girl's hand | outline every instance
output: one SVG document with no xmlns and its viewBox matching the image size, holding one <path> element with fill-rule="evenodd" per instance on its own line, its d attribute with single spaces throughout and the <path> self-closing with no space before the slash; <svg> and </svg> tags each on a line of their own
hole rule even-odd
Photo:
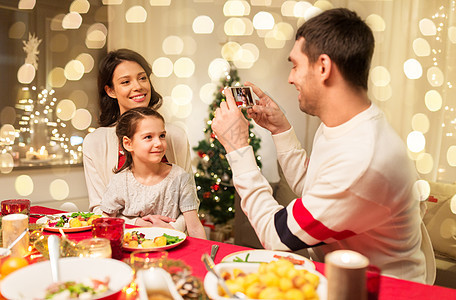
<svg viewBox="0 0 456 300">
<path fill-rule="evenodd" d="M 141 226 L 156 227 L 162 227 L 169 228 L 173 229 L 173 227 L 168 223 L 177 221 L 176 220 L 176 219 L 165 216 L 159 215 L 147 215 L 139 219 L 137 219 L 136 224 L 140 220 L 144 221 L 142 222 L 147 222 L 148 225 L 143 225 Z"/>
</svg>

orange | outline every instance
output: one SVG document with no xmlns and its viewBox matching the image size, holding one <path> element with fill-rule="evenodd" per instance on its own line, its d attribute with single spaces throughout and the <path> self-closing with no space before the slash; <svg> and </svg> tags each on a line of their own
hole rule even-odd
<svg viewBox="0 0 456 300">
<path fill-rule="evenodd" d="M 1 266 L 0 271 L 0 272 L 2 276 L 6 276 L 11 273 L 18 269 L 19 269 L 28 265 L 28 261 L 24 258 L 20 257 L 10 257 L 5 260 Z"/>
</svg>

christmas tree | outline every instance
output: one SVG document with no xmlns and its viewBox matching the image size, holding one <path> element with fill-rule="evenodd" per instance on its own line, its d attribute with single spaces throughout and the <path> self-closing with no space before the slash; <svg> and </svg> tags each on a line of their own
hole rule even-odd
<svg viewBox="0 0 456 300">
<path fill-rule="evenodd" d="M 195 178 L 198 196 L 200 200 L 200 209 L 204 212 L 210 215 L 211 220 L 216 224 L 224 224 L 234 218 L 234 201 L 235 189 L 232 182 L 232 173 L 228 162 L 225 156 L 226 152 L 224 148 L 216 138 L 211 128 L 211 125 L 215 110 L 219 107 L 221 102 L 225 100 L 225 95 L 222 93 L 225 87 L 240 86 L 238 73 L 236 69 L 232 67 L 220 81 L 218 92 L 214 94 L 215 98 L 209 107 L 209 117 L 204 130 L 206 139 L 199 141 L 199 145 L 193 148 L 197 153 L 200 158 L 197 167 Z M 260 140 L 252 131 L 254 125 L 250 121 L 249 130 L 250 137 L 249 142 L 253 149 L 255 154 L 260 147 Z M 261 169 L 261 157 L 256 154 L 256 162 Z M 249 120 L 246 115 L 246 111 L 243 110 L 244 116 Z"/>
</svg>

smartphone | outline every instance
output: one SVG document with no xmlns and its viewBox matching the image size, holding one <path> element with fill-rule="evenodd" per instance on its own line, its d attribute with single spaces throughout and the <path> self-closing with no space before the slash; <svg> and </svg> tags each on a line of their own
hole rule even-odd
<svg viewBox="0 0 456 300">
<path fill-rule="evenodd" d="M 251 107 L 255 105 L 255 101 L 253 95 L 253 91 L 251 87 L 245 86 L 239 86 L 237 87 L 230 87 L 230 89 L 238 106 L 238 107 L 245 108 Z"/>
</svg>

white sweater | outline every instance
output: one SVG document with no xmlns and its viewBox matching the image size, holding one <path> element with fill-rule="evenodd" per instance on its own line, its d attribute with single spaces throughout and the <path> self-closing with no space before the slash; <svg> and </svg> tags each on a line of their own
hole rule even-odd
<svg viewBox="0 0 456 300">
<path fill-rule="evenodd" d="M 265 248 L 279 250 L 295 250 L 311 247 L 317 260 L 322 261 L 327 253 L 340 249 L 349 249 L 359 252 L 369 258 L 371 264 L 378 265 L 384 274 L 424 283 L 433 283 L 435 276 L 435 262 L 430 240 L 420 218 L 420 202 L 412 197 L 412 189 L 417 177 L 403 143 L 387 122 L 383 114 L 375 105 L 340 126 L 330 128 L 322 124 L 316 132 L 311 157 L 300 146 L 293 129 L 272 137 L 277 149 L 278 159 L 288 183 L 295 193 L 302 196 L 285 207 L 281 206 L 272 198 L 272 190 L 256 165 L 252 150 L 249 146 L 227 154 L 233 173 L 233 180 L 241 199 L 241 205 Z"/>
<path fill-rule="evenodd" d="M 85 176 L 89 199 L 89 210 L 101 214 L 100 206 L 101 200 L 113 175 L 113 169 L 118 166 L 119 143 L 115 131 L 115 126 L 110 127 L 101 127 L 86 136 L 83 143 L 83 160 Z M 168 161 L 181 167 L 189 173 L 193 174 L 191 166 L 190 149 L 187 136 L 184 130 L 177 126 L 168 123 L 165 125 L 167 133 L 166 138 L 168 147 L 165 155 Z M 183 216 L 175 227 L 181 229 L 186 225 Z M 135 223 L 132 219 L 129 223 Z"/>
</svg>

